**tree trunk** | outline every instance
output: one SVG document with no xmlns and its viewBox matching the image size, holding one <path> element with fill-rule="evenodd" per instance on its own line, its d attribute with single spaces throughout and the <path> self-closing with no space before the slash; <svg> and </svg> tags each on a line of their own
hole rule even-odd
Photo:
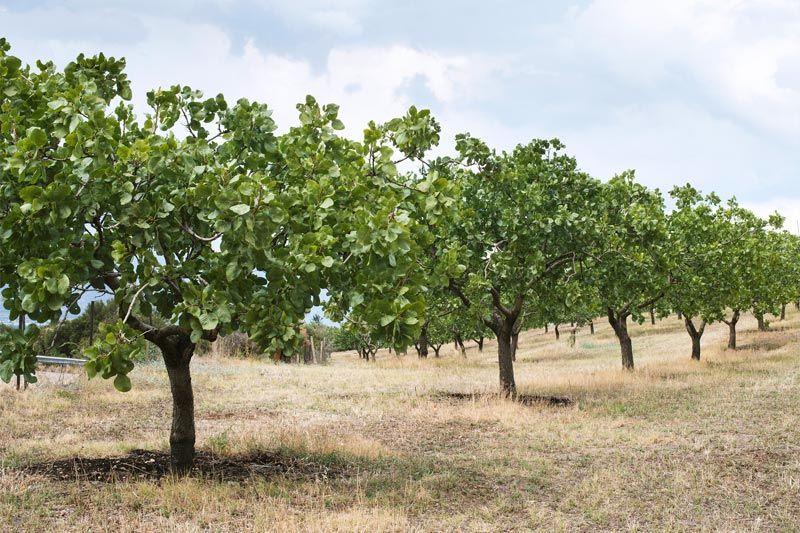
<svg viewBox="0 0 800 533">
<path fill-rule="evenodd" d="M 556 339 L 557 341 L 560 337 L 559 326 L 558 324 L 554 324 L 554 330 Z"/>
<path fill-rule="evenodd" d="M 706 323 L 703 319 L 701 322 L 699 329 L 695 327 L 692 319 L 687 316 L 685 318 L 685 327 L 692 340 L 692 349 L 691 356 L 692 360 L 699 361 L 701 350 L 700 341 L 703 334 Z"/>
<path fill-rule="evenodd" d="M 428 338 L 428 325 L 427 320 L 423 325 L 421 331 L 418 344 L 419 344 L 418 352 L 419 358 L 428 358 L 428 349 L 429 345 Z"/>
<path fill-rule="evenodd" d="M 549 332 L 549 326 L 547 322 L 544 327 L 545 331 L 545 334 Z"/>
<path fill-rule="evenodd" d="M 736 326 L 740 316 L 740 312 L 737 308 L 734 312 L 730 321 L 723 319 L 723 322 L 727 324 L 729 328 L 729 332 L 728 349 L 735 350 L 737 341 L 736 336 Z"/>
<path fill-rule="evenodd" d="M 484 341 L 485 340 L 483 336 L 482 336 L 477 339 L 478 351 L 481 352 L 483 351 Z"/>
<path fill-rule="evenodd" d="M 762 313 L 759 313 L 755 315 L 757 319 L 758 325 L 758 330 L 761 331 L 767 331 L 767 326 Z"/>
<path fill-rule="evenodd" d="M 442 345 L 440 345 L 432 344 L 431 346 L 433 349 L 435 353 L 435 358 L 439 358 L 440 356 L 440 350 Z"/>
<path fill-rule="evenodd" d="M 656 321 L 655 320 L 655 316 L 654 311 L 652 308 L 650 311 L 650 317 L 651 325 L 655 325 Z"/>
<path fill-rule="evenodd" d="M 794 305 L 796 310 L 800 310 L 800 300 L 796 301 L 795 301 Z"/>
<path fill-rule="evenodd" d="M 609 322 L 618 338 L 621 350 L 622 364 L 623 368 L 627 370 L 634 370 L 634 363 L 632 346 L 632 342 L 627 329 L 627 317 L 630 315 L 626 312 L 616 313 L 613 309 L 609 308 L 607 310 Z"/>
<path fill-rule="evenodd" d="M 173 402 L 172 424 L 170 435 L 170 444 L 171 452 L 170 457 L 172 471 L 177 474 L 187 474 L 193 466 L 195 447 L 195 435 L 194 402 L 190 371 L 190 363 L 195 347 L 188 337 L 175 336 L 177 339 L 161 347 L 163 357 L 170 383 Z"/>
<path fill-rule="evenodd" d="M 516 353 L 518 345 L 519 333 L 520 332 L 516 332 L 511 334 L 511 348 L 512 360 L 516 362 Z"/>
<path fill-rule="evenodd" d="M 516 387 L 513 366 L 513 355 L 512 351 L 511 328 L 501 325 L 496 332 L 498 345 L 498 352 L 499 372 L 501 387 L 501 391 L 504 397 L 509 398 L 516 398 Z"/>
<path fill-rule="evenodd" d="M 681 312 L 679 311 L 678 310 L 677 315 L 678 319 L 681 320 L 683 319 L 683 316 Z"/>
<path fill-rule="evenodd" d="M 466 358 L 466 348 L 462 337 L 459 331 L 458 333 L 455 333 L 455 342 L 457 350 L 459 350 L 462 356 Z"/>
<path fill-rule="evenodd" d="M 590 330 L 590 334 L 594 335 L 595 332 L 593 320 L 589 322 Z"/>
<path fill-rule="evenodd" d="M 785 320 L 786 312 L 786 304 L 782 304 L 781 308 L 780 319 L 781 321 Z"/>
</svg>

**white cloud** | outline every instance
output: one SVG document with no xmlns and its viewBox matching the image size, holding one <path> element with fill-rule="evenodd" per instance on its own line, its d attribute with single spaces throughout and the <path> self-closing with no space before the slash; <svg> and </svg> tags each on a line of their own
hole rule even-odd
<svg viewBox="0 0 800 533">
<path fill-rule="evenodd" d="M 797 74 L 800 68 L 800 3 L 793 0 L 768 0 L 747 2 L 723 0 L 674 0 L 667 2 L 643 2 L 636 0 L 594 0 L 583 10 L 573 10 L 569 44 L 594 57 L 599 57 L 630 84 L 657 86 L 678 71 L 685 71 L 705 88 L 708 99 L 732 114 L 776 135 L 800 137 L 800 87 Z"/>
<path fill-rule="evenodd" d="M 285 128 L 296 122 L 295 104 L 304 100 L 306 94 L 313 94 L 319 101 L 340 103 L 343 118 L 353 132 L 359 133 L 370 119 L 383 120 L 403 113 L 413 102 L 410 93 L 411 82 L 421 80 L 434 99 L 428 104 L 461 105 L 471 98 L 485 97 L 495 63 L 483 57 L 440 53 L 400 46 L 376 47 L 359 46 L 330 49 L 322 70 L 316 71 L 309 62 L 262 50 L 249 39 L 241 50 L 235 50 L 229 36 L 219 28 L 208 24 L 192 24 L 166 18 L 141 17 L 136 21 L 144 28 L 139 42 L 120 44 L 79 39 L 46 40 L 23 31 L 10 37 L 15 51 L 29 61 L 39 58 L 55 58 L 62 66 L 80 52 L 102 52 L 127 58 L 129 76 L 134 84 L 135 102 L 143 109 L 145 91 L 178 83 L 189 85 L 210 94 L 221 92 L 230 100 L 245 97 L 267 103 L 274 110 L 279 126 Z M 15 20 L 11 27 L 24 29 L 32 20 Z M 39 15 L 33 14 L 10 14 L 11 18 L 23 19 Z M 62 21 L 68 24 L 72 14 L 64 11 Z"/>
</svg>

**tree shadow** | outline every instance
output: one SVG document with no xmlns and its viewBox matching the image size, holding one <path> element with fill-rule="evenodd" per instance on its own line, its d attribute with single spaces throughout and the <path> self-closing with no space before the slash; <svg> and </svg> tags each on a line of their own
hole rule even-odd
<svg viewBox="0 0 800 533">
<path fill-rule="evenodd" d="M 323 481 L 348 477 L 355 474 L 358 465 L 348 463 L 340 458 L 327 455 L 307 455 L 276 452 L 260 452 L 236 455 L 221 455 L 200 450 L 196 455 L 194 467 L 188 476 L 195 478 L 239 482 L 257 478 L 281 477 L 305 481 Z M 110 483 L 120 481 L 158 480 L 171 476 L 169 453 L 161 451 L 133 450 L 126 454 L 118 457 L 95 458 L 74 457 L 32 464 L 22 468 L 27 472 L 40 475 L 52 481 L 85 481 Z"/>
</svg>

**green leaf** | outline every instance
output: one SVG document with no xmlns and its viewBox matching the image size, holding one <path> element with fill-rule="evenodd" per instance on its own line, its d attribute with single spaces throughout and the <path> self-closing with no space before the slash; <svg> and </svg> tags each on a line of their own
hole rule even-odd
<svg viewBox="0 0 800 533">
<path fill-rule="evenodd" d="M 23 188 L 19 191 L 19 195 L 22 200 L 26 202 L 30 202 L 41 197 L 43 192 L 42 188 L 37 186 L 31 185 Z"/>
<path fill-rule="evenodd" d="M 212 330 L 217 327 L 218 323 L 218 318 L 214 315 L 210 313 L 202 313 L 199 318 L 201 326 L 204 330 L 208 331 Z"/>
<path fill-rule="evenodd" d="M 31 294 L 27 294 L 22 298 L 21 306 L 24 311 L 28 313 L 33 313 L 36 309 L 37 305 L 33 298 Z"/>
<path fill-rule="evenodd" d="M 384 327 L 393 322 L 397 318 L 393 315 L 387 315 L 380 318 L 380 325 Z"/>
<path fill-rule="evenodd" d="M 320 205 L 321 210 L 322 209 L 328 209 L 334 205 L 334 201 L 330 198 L 325 198 Z"/>
<path fill-rule="evenodd" d="M 132 386 L 130 378 L 124 374 L 118 374 L 114 380 L 113 384 L 116 389 L 120 392 L 127 392 L 131 390 Z"/>
<path fill-rule="evenodd" d="M 47 135 L 43 129 L 36 127 L 32 127 L 27 130 L 27 136 L 33 143 L 37 148 L 42 147 L 47 143 Z"/>
<path fill-rule="evenodd" d="M 238 204 L 231 207 L 230 210 L 239 215 L 244 215 L 250 212 L 250 206 L 246 204 Z"/>
<path fill-rule="evenodd" d="M 325 256 L 321 262 L 324 267 L 329 268 L 334 264 L 334 260 L 333 258 L 329 256 Z"/>
<path fill-rule="evenodd" d="M 3 382 L 8 383 L 11 379 L 14 374 L 14 363 L 10 360 L 5 360 L 0 365 L 0 378 Z"/>
</svg>

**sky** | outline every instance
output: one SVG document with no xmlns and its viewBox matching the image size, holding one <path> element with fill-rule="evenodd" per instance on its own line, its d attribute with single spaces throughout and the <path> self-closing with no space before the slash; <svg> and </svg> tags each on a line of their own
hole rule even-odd
<svg viewBox="0 0 800 533">
<path fill-rule="evenodd" d="M 138 104 L 143 110 L 146 90 L 178 83 L 189 85 L 210 95 L 221 92 L 231 99 L 245 97 L 268 103 L 283 129 L 297 122 L 295 104 L 311 93 L 320 101 L 339 103 L 350 135 L 357 136 L 369 120 L 381 121 L 402 114 L 410 104 L 431 109 L 443 125 L 442 153 L 452 149 L 455 134 L 466 130 L 502 150 L 535 138 L 560 138 L 584 169 L 602 180 L 633 167 L 642 183 L 665 190 L 690 181 L 702 190 L 734 197 L 763 216 L 776 209 L 787 217 L 787 227 L 797 230 L 800 213 L 800 0 L 673 0 L 669 2 L 630 0 L 539 1 L 487 1 L 273 0 L 214 0 L 208 1 L 0 0 L 0 34 L 10 39 L 14 53 L 31 62 L 43 57 L 63 66 L 81 51 L 126 57 Z"/>
<path fill-rule="evenodd" d="M 535 138 L 560 138 L 584 169 L 602 180 L 633 167 L 642 183 L 665 190 L 690 181 L 702 190 L 734 197 L 763 216 L 778 209 L 794 232 L 800 224 L 800 0 L 671 0 L 497 1 L 279 0 L 140 0 L 0 1 L 0 34 L 10 40 L 13 52 L 29 62 L 45 58 L 63 66 L 80 52 L 126 56 L 137 103 L 143 112 L 146 90 L 184 83 L 211 95 L 221 92 L 231 99 L 245 97 L 268 103 L 283 129 L 297 122 L 295 104 L 311 93 L 320 101 L 339 103 L 350 135 L 357 137 L 368 120 L 382 121 L 401 114 L 410 104 L 431 109 L 443 126 L 442 153 L 452 149 L 455 134 L 466 130 L 502 150 Z"/>
</svg>

